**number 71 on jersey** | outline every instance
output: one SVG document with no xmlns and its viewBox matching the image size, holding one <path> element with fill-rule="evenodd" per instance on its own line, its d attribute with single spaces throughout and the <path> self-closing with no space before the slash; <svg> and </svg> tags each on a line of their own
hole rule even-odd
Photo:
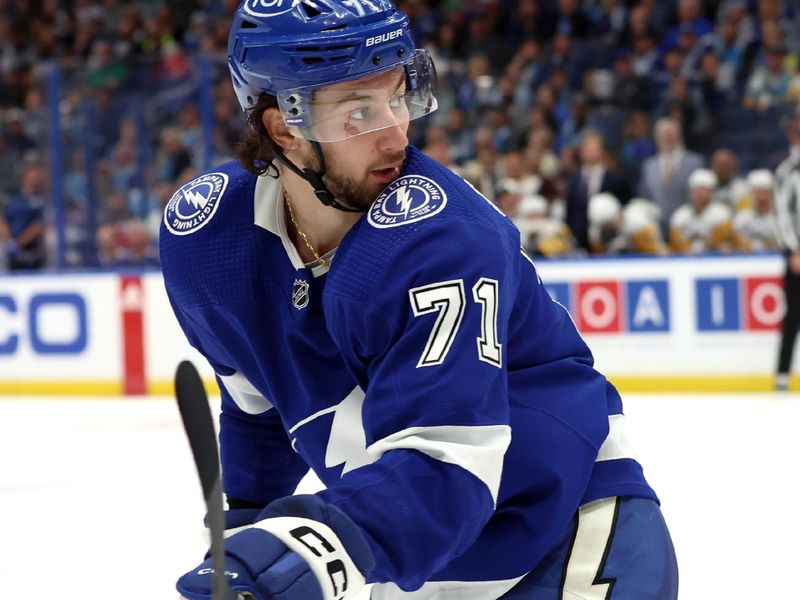
<svg viewBox="0 0 800 600">
<path fill-rule="evenodd" d="M 465 310 L 465 287 L 463 279 L 455 279 L 409 289 L 409 297 L 414 315 L 419 316 L 438 311 L 438 316 L 424 349 L 417 364 L 417 368 L 442 364 L 450 349 L 461 325 Z M 472 288 L 473 300 L 481 305 L 481 334 L 477 339 L 478 359 L 498 367 L 502 367 L 502 347 L 498 340 L 498 304 L 499 282 L 494 279 L 482 277 Z"/>
</svg>

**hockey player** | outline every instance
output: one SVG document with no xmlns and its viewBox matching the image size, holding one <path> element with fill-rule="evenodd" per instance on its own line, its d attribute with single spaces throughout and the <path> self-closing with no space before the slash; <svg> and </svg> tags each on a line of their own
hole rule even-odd
<svg viewBox="0 0 800 600">
<path fill-rule="evenodd" d="M 664 242 L 659 225 L 661 215 L 658 207 L 653 202 L 643 198 L 632 198 L 623 210 L 623 231 L 626 241 L 626 247 L 629 253 L 663 255 L 667 254 L 667 248 Z"/>
<path fill-rule="evenodd" d="M 591 251 L 595 254 L 620 254 L 626 250 L 626 242 L 623 232 L 623 220 L 621 202 L 612 194 L 604 192 L 593 195 L 590 199 L 588 207 L 588 239 Z"/>
<path fill-rule="evenodd" d="M 714 191 L 717 185 L 717 180 L 713 171 L 706 169 L 696 169 L 690 176 L 688 182 L 690 201 L 677 209 L 670 218 L 670 246 L 673 251 L 691 254 L 731 250 L 733 245 L 731 210 L 728 206 L 712 200 Z"/>
<path fill-rule="evenodd" d="M 734 215 L 733 226 L 736 248 L 748 252 L 756 252 L 773 251 L 781 248 L 779 228 L 774 208 L 774 179 L 772 174 L 767 168 L 750 171 L 747 178 L 748 187 L 750 188 L 751 206 L 740 210 Z"/>
<path fill-rule="evenodd" d="M 250 525 L 226 539 L 227 573 L 231 588 L 259 599 L 311 600 L 352 598 L 367 581 L 374 599 L 610 598 L 615 600 L 674 599 L 678 591 L 675 555 L 658 503 L 625 437 L 621 398 L 613 386 L 593 368 L 593 359 L 564 308 L 549 298 L 511 223 L 461 178 L 407 144 L 407 123 L 436 109 L 435 74 L 428 53 L 413 46 L 407 17 L 385 0 L 247 1 L 237 8 L 230 33 L 229 63 L 238 98 L 249 118 L 239 162 L 220 165 L 179 188 L 166 207 L 161 235 L 162 264 L 169 298 L 184 332 L 214 367 L 222 396 L 220 443 L 229 524 Z M 176 587 L 185 599 L 211 598 L 211 569 L 209 560 L 180 578 Z M 290 495 L 309 466 L 328 487 L 315 495 Z"/>
</svg>

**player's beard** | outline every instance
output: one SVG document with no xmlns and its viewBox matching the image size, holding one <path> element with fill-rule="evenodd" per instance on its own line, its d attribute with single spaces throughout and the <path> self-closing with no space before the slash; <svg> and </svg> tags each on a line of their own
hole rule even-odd
<svg viewBox="0 0 800 600">
<path fill-rule="evenodd" d="M 341 164 L 334 153 L 326 152 L 323 144 L 323 150 L 326 166 L 326 173 L 323 179 L 328 188 L 335 198 L 346 205 L 366 212 L 383 189 L 389 185 L 372 180 L 370 176 L 371 169 L 393 163 L 402 163 L 406 156 L 405 150 L 390 154 L 386 154 L 381 157 L 381 164 L 368 167 L 359 173 L 351 173 L 354 169 Z M 319 164 L 314 153 L 310 152 L 309 159 L 313 169 L 318 170 Z"/>
</svg>

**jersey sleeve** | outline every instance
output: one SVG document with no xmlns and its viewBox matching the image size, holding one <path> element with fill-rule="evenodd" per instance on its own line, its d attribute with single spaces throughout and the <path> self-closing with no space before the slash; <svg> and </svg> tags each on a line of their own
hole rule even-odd
<svg viewBox="0 0 800 600">
<path fill-rule="evenodd" d="M 264 396 L 250 384 L 245 375 L 232 366 L 234 362 L 225 350 L 225 345 L 218 340 L 210 323 L 214 323 L 213 307 L 183 309 L 175 303 L 168 289 L 168 295 L 176 317 L 188 340 L 209 362 L 214 370 L 221 395 L 221 410 L 219 426 L 223 488 L 231 504 L 243 503 L 250 506 L 266 506 L 269 502 L 292 493 L 308 469 L 304 461 L 292 449 L 279 415 Z"/>
<path fill-rule="evenodd" d="M 377 558 L 373 581 L 392 581 L 404 589 L 414 589 L 472 544 L 494 510 L 502 475 L 503 461 L 510 439 L 508 391 L 503 352 L 515 282 L 512 264 L 496 231 L 463 232 L 457 245 L 436 244 L 438 233 L 432 227 L 427 240 L 417 240 L 393 255 L 392 268 L 381 273 L 365 292 L 357 283 L 344 291 L 329 282 L 325 306 L 329 328 L 351 370 L 366 391 L 362 409 L 366 448 L 363 456 L 350 456 L 340 481 L 321 494 L 365 528 Z"/>
</svg>

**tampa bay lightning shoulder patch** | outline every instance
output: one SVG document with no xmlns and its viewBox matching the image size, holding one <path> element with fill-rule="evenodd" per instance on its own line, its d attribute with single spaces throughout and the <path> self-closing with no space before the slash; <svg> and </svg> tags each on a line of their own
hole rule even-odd
<svg viewBox="0 0 800 600">
<path fill-rule="evenodd" d="M 368 213 L 368 223 L 377 228 L 391 228 L 419 221 L 431 217 L 440 212 L 446 207 L 447 197 L 443 188 L 436 182 L 426 177 L 417 175 L 405 175 L 395 180 L 380 194 L 372 205 Z"/>
<path fill-rule="evenodd" d="M 165 207 L 164 216 L 164 224 L 173 235 L 186 235 L 196 232 L 208 223 L 216 212 L 221 198 L 224 193 L 228 183 L 228 175 L 220 172 L 213 172 L 201 176 L 185 184 L 174 194 Z"/>
</svg>

